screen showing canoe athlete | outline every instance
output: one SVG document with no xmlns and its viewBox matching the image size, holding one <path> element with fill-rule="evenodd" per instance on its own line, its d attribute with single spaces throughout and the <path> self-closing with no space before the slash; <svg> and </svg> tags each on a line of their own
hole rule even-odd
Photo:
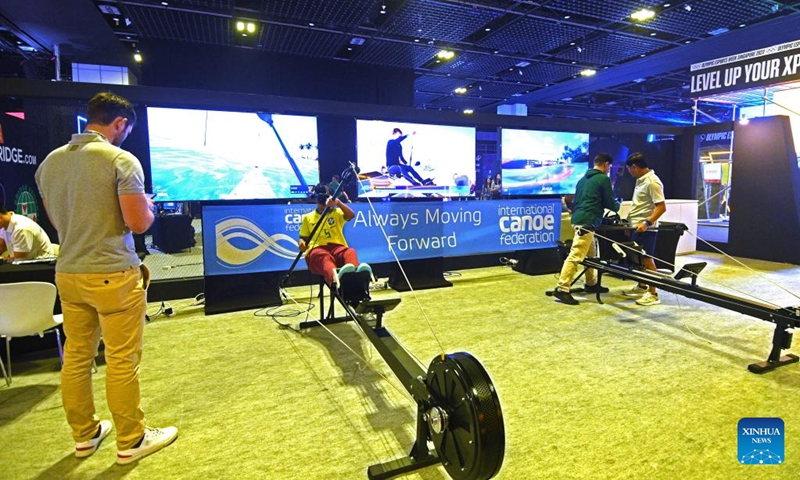
<svg viewBox="0 0 800 480">
<path fill-rule="evenodd" d="M 374 120 L 356 120 L 358 162 L 361 172 L 359 176 L 359 196 L 382 197 L 431 197 L 463 197 L 473 195 L 475 175 L 475 128 L 455 126 L 420 124 Z"/>
<path fill-rule="evenodd" d="M 307 198 L 309 186 L 318 183 L 317 121 L 315 117 L 258 113 L 162 108 L 147 107 L 153 187 L 160 201 L 188 201 L 201 200 Z"/>
</svg>

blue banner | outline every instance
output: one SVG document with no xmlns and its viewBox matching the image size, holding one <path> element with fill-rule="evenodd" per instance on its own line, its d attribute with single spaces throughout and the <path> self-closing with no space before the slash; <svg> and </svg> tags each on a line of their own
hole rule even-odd
<svg viewBox="0 0 800 480">
<path fill-rule="evenodd" d="M 457 256 L 555 247 L 560 235 L 561 204 L 558 198 L 490 201 L 392 202 L 347 204 L 356 215 L 345 227 L 344 233 L 349 245 L 356 250 L 361 261 L 371 263 L 394 262 L 394 253 L 401 260 Z M 310 204 L 291 204 L 287 205 L 216 205 L 203 207 L 204 275 L 217 275 L 281 271 L 288 270 L 298 251 L 297 241 L 303 215 L 316 207 Z M 296 268 L 306 269 L 305 261 L 300 261 Z"/>
</svg>

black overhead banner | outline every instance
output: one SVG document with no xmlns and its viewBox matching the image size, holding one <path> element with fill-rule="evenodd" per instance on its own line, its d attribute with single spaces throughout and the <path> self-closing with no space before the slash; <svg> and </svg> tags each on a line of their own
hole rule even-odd
<svg viewBox="0 0 800 480">
<path fill-rule="evenodd" d="M 759 86 L 770 85 L 800 79 L 800 40 L 695 64 L 691 65 L 691 97 L 696 98 L 726 92 L 746 89 Z"/>
</svg>

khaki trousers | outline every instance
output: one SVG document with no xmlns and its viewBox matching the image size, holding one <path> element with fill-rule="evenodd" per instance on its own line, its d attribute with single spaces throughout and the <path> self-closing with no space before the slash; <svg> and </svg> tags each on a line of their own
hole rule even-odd
<svg viewBox="0 0 800 480">
<path fill-rule="evenodd" d="M 584 260 L 588 254 L 590 256 L 595 256 L 595 251 L 594 232 L 583 230 L 575 226 L 575 232 L 570 252 L 563 264 L 557 286 L 558 290 L 569 292 L 571 284 L 575 276 L 578 267 L 578 263 Z M 594 269 L 587 269 L 585 275 L 585 285 L 595 285 L 597 282 L 597 271 Z M 578 234 L 583 232 L 583 236 Z"/>
<path fill-rule="evenodd" d="M 146 308 L 146 289 L 149 282 L 149 270 L 144 265 L 123 272 L 78 274 L 56 273 L 56 283 L 59 291 L 64 319 L 63 326 L 66 338 L 61 379 L 63 405 L 75 442 L 88 441 L 97 433 L 99 422 L 94 403 L 91 371 L 101 337 L 105 346 L 106 372 L 106 398 L 116 429 L 117 446 L 119 450 L 131 449 L 144 434 L 145 420 L 140 404 L 139 368 L 143 346 L 143 336 Z"/>
</svg>

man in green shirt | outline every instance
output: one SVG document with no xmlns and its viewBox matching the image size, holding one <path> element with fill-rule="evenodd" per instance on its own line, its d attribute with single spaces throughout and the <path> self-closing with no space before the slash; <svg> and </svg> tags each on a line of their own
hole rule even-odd
<svg viewBox="0 0 800 480">
<path fill-rule="evenodd" d="M 594 158 L 594 168 L 588 170 L 584 177 L 578 183 L 576 189 L 574 210 L 571 219 L 571 224 L 575 232 L 570 252 L 562 267 L 557 287 L 553 294 L 556 299 L 568 305 L 578 305 L 578 301 L 574 299 L 570 292 L 570 287 L 580 262 L 588 255 L 595 256 L 594 229 L 600 225 L 605 208 L 617 212 L 621 206 L 614 198 L 611 183 L 608 176 L 613 160 L 609 154 L 601 153 Z M 597 272 L 593 269 L 587 269 L 585 291 L 593 293 L 609 291 L 603 287 L 597 284 Z"/>
</svg>

